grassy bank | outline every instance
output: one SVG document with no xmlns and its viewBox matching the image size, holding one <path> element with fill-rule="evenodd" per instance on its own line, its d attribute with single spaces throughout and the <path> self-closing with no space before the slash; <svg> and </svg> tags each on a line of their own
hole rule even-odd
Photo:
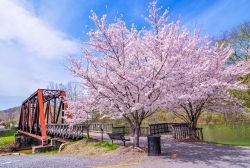
<svg viewBox="0 0 250 168">
<path fill-rule="evenodd" d="M 77 155 L 81 155 L 87 157 L 97 157 L 115 150 L 119 148 L 119 146 L 108 142 L 94 142 L 86 143 L 86 141 L 82 140 L 84 141 L 78 141 L 67 144 L 65 148 L 60 154 L 58 151 L 59 150 L 49 151 L 50 152 L 36 153 L 39 155 L 55 155 L 59 154 L 66 155 L 64 154 Z M 28 154 L 32 154 L 30 153 L 25 153 Z"/>
<path fill-rule="evenodd" d="M 97 157 L 103 155 L 112 151 L 114 151 L 119 148 L 119 146 L 115 144 L 111 144 L 110 142 L 105 142 L 107 141 L 102 142 L 95 140 L 91 139 L 87 139 L 83 138 L 85 139 L 75 142 L 71 142 L 65 146 L 65 147 L 60 154 L 68 154 L 81 155 L 87 157 Z M 54 154 L 53 152 L 52 154 Z"/>
<path fill-rule="evenodd" d="M 204 140 L 210 143 L 223 144 L 227 145 L 242 146 L 250 146 L 250 124 L 239 124 L 231 125 L 233 124 L 227 125 L 228 124 L 225 124 L 221 125 L 203 125 Z"/>
<path fill-rule="evenodd" d="M 16 132 L 16 130 L 7 130 L 9 131 L 4 131 L 4 132 L 0 134 L 0 149 L 8 148 L 9 146 L 13 145 L 14 141 L 14 135 Z"/>
<path fill-rule="evenodd" d="M 115 144 L 111 144 L 110 142 L 99 142 L 95 144 L 94 143 L 93 147 L 98 148 L 103 148 L 106 152 L 118 149 L 119 147 L 119 146 Z"/>
</svg>

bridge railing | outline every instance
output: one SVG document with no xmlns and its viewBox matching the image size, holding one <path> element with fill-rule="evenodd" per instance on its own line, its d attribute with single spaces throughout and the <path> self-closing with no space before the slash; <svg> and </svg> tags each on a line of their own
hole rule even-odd
<svg viewBox="0 0 250 168">
<path fill-rule="evenodd" d="M 87 125 L 85 124 L 76 124 L 72 126 L 71 126 L 68 124 L 48 124 L 46 125 L 46 129 L 47 135 L 59 137 L 63 138 L 76 139 L 82 138 L 86 134 L 87 130 L 94 132 L 97 132 L 110 133 L 114 131 L 120 131 L 123 129 L 119 127 L 113 127 L 113 124 L 94 123 L 94 124 Z"/>
<path fill-rule="evenodd" d="M 87 125 L 81 124 L 79 124 L 71 126 L 67 124 L 47 124 L 46 127 L 47 131 L 47 135 L 59 137 L 66 138 L 74 139 L 78 139 L 83 137 L 87 130 Z"/>
</svg>

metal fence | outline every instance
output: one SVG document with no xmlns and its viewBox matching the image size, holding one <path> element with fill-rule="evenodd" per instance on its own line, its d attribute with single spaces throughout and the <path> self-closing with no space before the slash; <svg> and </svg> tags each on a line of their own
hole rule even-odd
<svg viewBox="0 0 250 168">
<path fill-rule="evenodd" d="M 99 132 L 101 131 L 106 132 L 112 132 L 113 126 L 113 124 L 107 123 L 92 123 L 91 125 L 90 123 L 89 129 L 90 131 Z"/>
<path fill-rule="evenodd" d="M 88 128 L 87 125 L 82 124 L 78 124 L 71 127 L 69 125 L 65 124 L 48 124 L 47 127 L 47 131 L 48 135 L 53 135 L 57 136 L 66 137 L 78 138 L 82 137 L 89 127 L 89 131 L 103 133 L 121 133 L 125 135 L 132 135 L 133 133 L 132 129 L 130 127 L 124 126 L 114 126 L 113 124 L 107 123 L 91 123 Z M 140 136 L 156 135 L 165 134 L 172 134 L 175 139 L 184 139 L 189 137 L 190 135 L 190 124 L 188 123 L 159 123 L 157 124 L 150 124 L 149 127 L 141 127 L 140 132 Z M 196 131 L 196 136 L 201 140 L 203 140 L 203 135 L 202 128 L 197 128 Z"/>
<path fill-rule="evenodd" d="M 171 133 L 175 139 L 184 139 L 189 138 L 191 134 L 191 130 L 190 123 L 159 123 L 155 124 L 151 124 L 149 125 L 150 135 L 157 135 Z M 197 128 L 195 132 L 196 136 L 199 140 L 203 140 L 203 133 L 202 128 Z"/>
<path fill-rule="evenodd" d="M 161 134 L 171 132 L 170 125 L 169 123 L 159 123 L 157 124 L 150 124 L 149 127 L 149 131 L 150 129 L 149 134 L 152 135 Z"/>
</svg>

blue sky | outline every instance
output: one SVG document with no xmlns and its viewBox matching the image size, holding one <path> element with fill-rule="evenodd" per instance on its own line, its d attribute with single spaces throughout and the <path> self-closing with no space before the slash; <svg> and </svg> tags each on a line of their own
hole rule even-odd
<svg viewBox="0 0 250 168">
<path fill-rule="evenodd" d="M 100 17 L 103 13 L 108 15 L 108 21 L 111 22 L 117 17 L 122 17 L 129 26 L 134 22 L 138 29 L 146 25 L 144 18 L 147 14 L 148 0 L 48 0 L 1 0 L 0 3 L 0 102 L 0 110 L 19 105 L 24 99 L 38 88 L 46 88 L 49 82 L 66 83 L 71 80 L 74 80 L 69 73 L 65 70 L 66 58 L 71 55 L 79 55 L 82 42 L 87 39 L 86 32 L 94 26 L 89 19 L 90 11 L 94 10 Z M 186 26 L 190 29 L 199 28 L 204 36 L 206 34 L 212 37 L 216 37 L 222 34 L 224 31 L 229 30 L 245 21 L 250 20 L 250 0 L 159 0 L 158 4 L 164 8 L 169 8 L 171 20 L 180 20 L 182 25 Z"/>
</svg>

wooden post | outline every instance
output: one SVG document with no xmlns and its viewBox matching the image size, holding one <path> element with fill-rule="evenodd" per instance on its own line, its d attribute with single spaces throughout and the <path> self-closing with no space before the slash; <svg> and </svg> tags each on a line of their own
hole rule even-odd
<svg viewBox="0 0 250 168">
<path fill-rule="evenodd" d="M 103 129 L 101 127 L 101 142 L 103 142 Z"/>
</svg>

